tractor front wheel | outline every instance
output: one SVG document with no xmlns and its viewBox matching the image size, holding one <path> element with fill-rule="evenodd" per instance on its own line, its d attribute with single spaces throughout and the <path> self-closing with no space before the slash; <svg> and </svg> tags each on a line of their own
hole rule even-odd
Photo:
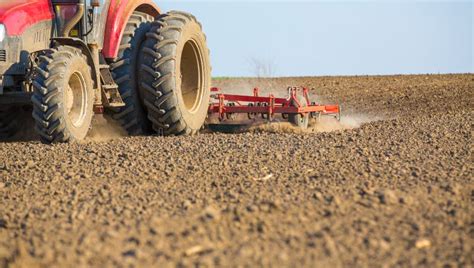
<svg viewBox="0 0 474 268">
<path fill-rule="evenodd" d="M 91 75 L 91 71 L 86 58 L 79 49 L 67 46 L 61 46 L 51 49 L 39 58 L 39 65 L 37 69 L 37 74 L 33 82 L 34 92 L 32 97 L 33 109 L 33 115 L 36 125 L 35 129 L 44 143 L 64 142 L 81 140 L 85 138 L 91 125 L 94 99 L 93 83 Z"/>
</svg>

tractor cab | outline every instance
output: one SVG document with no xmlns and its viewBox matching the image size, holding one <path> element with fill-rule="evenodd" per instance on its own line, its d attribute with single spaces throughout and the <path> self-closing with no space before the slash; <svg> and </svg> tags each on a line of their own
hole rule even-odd
<svg viewBox="0 0 474 268">
<path fill-rule="evenodd" d="M 101 48 L 103 44 L 103 31 L 105 27 L 107 16 L 101 16 L 104 10 L 108 10 L 109 4 L 110 1 L 98 0 L 52 0 L 52 6 L 55 16 L 55 37 L 68 37 L 81 39 L 86 43 L 96 43 Z"/>
<path fill-rule="evenodd" d="M 0 96 L 8 93 L 21 91 L 28 92 L 32 90 L 28 81 L 32 72 L 31 64 L 38 53 L 54 46 L 53 38 L 68 38 L 80 40 L 85 44 L 97 44 L 100 50 L 103 45 L 103 33 L 107 16 L 102 16 L 101 12 L 108 9 L 109 1 L 89 0 L 13 0 L 0 2 Z M 14 104 L 27 101 L 28 95 L 16 98 L 12 96 L 5 98 L 0 98 L 0 103 Z"/>
<path fill-rule="evenodd" d="M 82 39 L 83 35 L 87 32 L 87 26 L 93 26 L 85 20 L 83 19 L 87 17 L 85 10 L 85 3 L 80 3 L 84 1 L 60 0 L 52 0 L 53 8 L 55 15 L 55 21 L 57 36 L 61 36 L 66 37 L 68 36 Z M 82 20 L 87 23 L 77 23 Z"/>
</svg>

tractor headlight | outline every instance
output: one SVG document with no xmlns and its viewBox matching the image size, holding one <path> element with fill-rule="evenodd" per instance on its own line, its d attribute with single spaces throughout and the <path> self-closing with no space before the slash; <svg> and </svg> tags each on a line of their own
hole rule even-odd
<svg viewBox="0 0 474 268">
<path fill-rule="evenodd" d="M 4 25 L 2 24 L 0 24 L 0 42 L 3 42 L 4 39 L 6 34 L 6 30 Z"/>
</svg>

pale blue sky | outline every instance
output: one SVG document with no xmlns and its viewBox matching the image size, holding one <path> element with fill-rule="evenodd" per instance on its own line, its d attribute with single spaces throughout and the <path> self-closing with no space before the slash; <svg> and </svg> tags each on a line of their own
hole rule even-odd
<svg viewBox="0 0 474 268">
<path fill-rule="evenodd" d="M 254 59 L 274 67 L 274 76 L 291 76 L 389 74 L 448 73 L 474 73 L 474 58 L 473 53 L 474 37 L 473 20 L 474 6 L 473 1 L 426 1 L 422 2 L 406 1 L 281 1 L 186 1 L 154 0 L 163 11 L 182 10 L 194 13 L 202 23 L 208 38 L 213 68 L 213 76 L 256 76 Z"/>
</svg>

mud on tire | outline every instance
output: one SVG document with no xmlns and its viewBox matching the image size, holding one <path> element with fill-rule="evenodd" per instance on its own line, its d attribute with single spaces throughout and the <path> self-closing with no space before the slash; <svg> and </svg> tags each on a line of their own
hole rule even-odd
<svg viewBox="0 0 474 268">
<path fill-rule="evenodd" d="M 67 46 L 59 46 L 48 51 L 43 55 L 39 57 L 39 63 L 33 83 L 34 91 L 31 99 L 33 104 L 33 117 L 35 121 L 35 128 L 40 137 L 41 141 L 45 143 L 65 142 L 84 139 L 90 127 L 93 114 L 94 93 L 91 75 L 91 71 L 86 58 L 79 49 Z"/>
<path fill-rule="evenodd" d="M 199 23 L 194 16 L 183 12 L 172 11 L 166 14 L 161 15 L 154 21 L 141 50 L 139 62 L 140 66 L 139 79 L 141 96 L 154 130 L 165 135 L 191 135 L 197 133 L 202 126 L 205 120 L 209 103 L 211 73 L 210 66 L 209 51 L 206 44 L 206 38 Z"/>
<path fill-rule="evenodd" d="M 114 77 L 115 81 L 119 87 L 119 91 L 124 102 L 125 106 L 121 108 L 114 115 L 114 119 L 119 120 L 124 129 L 131 135 L 139 135 L 151 132 L 151 124 L 147 117 L 144 109 L 140 100 L 138 89 L 138 80 L 136 75 L 137 69 L 137 59 L 140 47 L 145 39 L 145 34 L 149 31 L 153 17 L 143 13 L 135 11 L 131 16 L 122 35 L 117 59 L 111 64 L 111 70 Z"/>
</svg>

